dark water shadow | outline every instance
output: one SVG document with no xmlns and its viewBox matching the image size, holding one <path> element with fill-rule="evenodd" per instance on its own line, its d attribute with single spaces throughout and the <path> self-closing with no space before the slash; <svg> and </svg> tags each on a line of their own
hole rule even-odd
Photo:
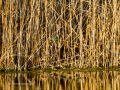
<svg viewBox="0 0 120 90">
<path fill-rule="evenodd" d="M 118 71 L 99 71 L 87 72 L 73 71 L 75 70 L 64 71 L 60 70 L 62 71 L 40 71 L 24 73 L 25 72 L 19 73 L 1 73 L 0 76 L 0 90 L 120 90 L 120 72 Z"/>
</svg>

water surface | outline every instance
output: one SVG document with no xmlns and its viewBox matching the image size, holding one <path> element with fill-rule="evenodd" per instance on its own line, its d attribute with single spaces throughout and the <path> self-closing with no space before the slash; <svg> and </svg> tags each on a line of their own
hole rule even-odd
<svg viewBox="0 0 120 90">
<path fill-rule="evenodd" d="M 38 72 L 20 73 L 1 73 L 0 76 L 0 90 L 120 90 L 120 72 L 118 71 L 103 71 L 83 72 L 77 71 L 71 70 L 73 71 L 56 71 L 42 72 Z"/>
</svg>

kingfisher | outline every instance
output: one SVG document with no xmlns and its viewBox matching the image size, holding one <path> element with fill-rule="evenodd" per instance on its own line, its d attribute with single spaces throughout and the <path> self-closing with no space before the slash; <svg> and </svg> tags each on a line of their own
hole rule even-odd
<svg viewBox="0 0 120 90">
<path fill-rule="evenodd" d="M 52 49 L 53 51 L 55 48 L 55 42 L 53 42 Z M 57 41 L 57 40 L 55 37 L 51 37 L 51 38 L 53 41 Z"/>
<path fill-rule="evenodd" d="M 52 37 L 50 38 L 54 41 L 56 41 L 58 40 L 54 37 Z"/>
</svg>

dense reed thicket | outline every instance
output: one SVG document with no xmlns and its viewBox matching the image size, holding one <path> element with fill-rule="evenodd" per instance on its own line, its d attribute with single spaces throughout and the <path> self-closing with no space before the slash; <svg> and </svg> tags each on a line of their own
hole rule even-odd
<svg viewBox="0 0 120 90">
<path fill-rule="evenodd" d="M 25 70 L 29 68 L 49 68 L 47 67 L 53 68 L 57 67 L 62 68 L 75 68 L 84 67 L 82 68 L 89 67 L 104 67 L 119 66 L 120 54 L 120 0 L 2 0 L 1 11 L 1 18 L 2 24 L 1 35 L 0 39 L 2 43 L 0 43 L 1 50 L 0 63 L 0 69 L 4 69 L 6 70 L 10 69 L 19 70 Z M 56 37 L 57 41 L 52 40 L 51 37 Z"/>
</svg>

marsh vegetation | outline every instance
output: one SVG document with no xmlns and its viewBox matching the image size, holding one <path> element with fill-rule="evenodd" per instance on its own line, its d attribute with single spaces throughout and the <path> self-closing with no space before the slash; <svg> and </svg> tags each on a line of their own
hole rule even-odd
<svg viewBox="0 0 120 90">
<path fill-rule="evenodd" d="M 0 69 L 3 70 L 10 70 L 8 69 L 19 70 L 37 69 L 50 68 L 52 69 L 57 68 L 63 68 L 61 69 L 70 68 L 75 68 L 104 67 L 106 68 L 116 66 L 114 67 L 118 67 L 120 62 L 120 0 L 1 0 L 1 12 L 0 25 L 1 23 L 0 30 Z M 54 37 L 58 40 L 56 41 L 51 40 L 51 37 Z"/>
</svg>

